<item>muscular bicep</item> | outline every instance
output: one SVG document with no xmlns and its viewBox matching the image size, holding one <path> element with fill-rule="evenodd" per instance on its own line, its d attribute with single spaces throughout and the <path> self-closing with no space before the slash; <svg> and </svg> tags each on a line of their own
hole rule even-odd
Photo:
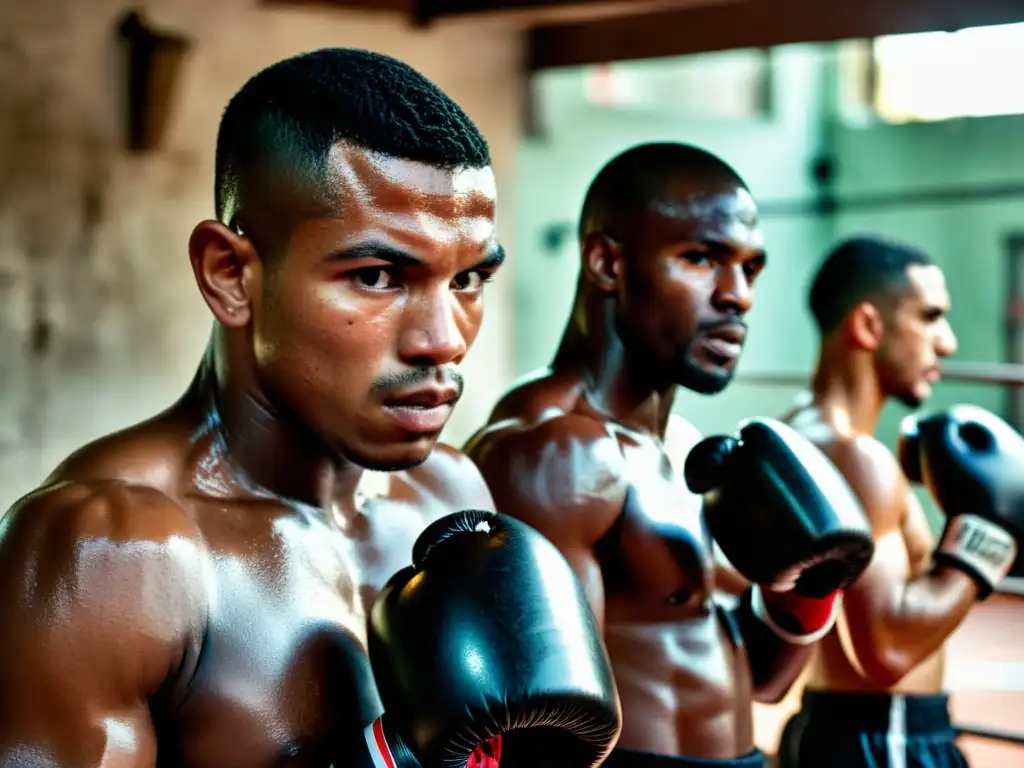
<svg viewBox="0 0 1024 768">
<path fill-rule="evenodd" d="M 195 596 L 179 571 L 182 554 L 169 551 L 181 546 L 170 537 L 136 536 L 124 522 L 120 501 L 74 490 L 57 493 L 65 498 L 46 498 L 9 512 L 0 523 L 0 710 L 0 765 L 117 766 L 154 766 L 156 749 L 148 702 L 181 659 Z"/>
<path fill-rule="evenodd" d="M 903 587 L 910 575 L 909 560 L 904 539 L 897 529 L 876 537 L 876 549 L 871 563 L 855 584 L 848 589 L 844 597 L 843 610 L 846 628 L 856 658 L 861 666 L 870 666 L 872 657 L 879 648 L 885 647 L 887 639 L 888 618 L 896 612 L 901 598 Z"/>
<path fill-rule="evenodd" d="M 562 552 L 581 581 L 595 614 L 602 625 L 604 620 L 604 588 L 601 568 L 596 551 L 598 544 L 621 514 L 626 494 L 620 451 L 616 441 L 605 433 L 602 427 L 588 419 L 564 417 L 530 428 L 498 435 L 475 443 L 470 455 L 480 468 L 493 497 L 498 512 L 519 519 L 542 533 Z"/>
<path fill-rule="evenodd" d="M 873 558 L 860 578 L 845 592 L 840 630 L 852 661 L 871 677 L 876 669 L 885 665 L 884 654 L 893 644 L 888 632 L 893 628 L 892 618 L 898 614 L 906 586 L 911 575 L 911 565 L 904 530 L 905 521 L 921 510 L 894 458 L 884 447 L 876 443 L 863 443 L 840 455 L 836 462 L 861 504 L 871 524 L 875 543 Z"/>
</svg>

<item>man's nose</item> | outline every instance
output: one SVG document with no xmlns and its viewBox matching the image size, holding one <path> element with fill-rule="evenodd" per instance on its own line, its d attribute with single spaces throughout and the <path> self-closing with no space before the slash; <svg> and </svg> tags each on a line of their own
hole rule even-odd
<svg viewBox="0 0 1024 768">
<path fill-rule="evenodd" d="M 457 313 L 461 310 L 448 287 L 422 294 L 411 301 L 404 312 L 406 316 L 399 343 L 399 356 L 410 364 L 438 366 L 460 362 L 467 352 L 467 342 L 458 322 Z"/>
<path fill-rule="evenodd" d="M 715 290 L 712 301 L 717 309 L 743 315 L 751 309 L 753 301 L 753 293 L 751 283 L 743 266 L 739 264 L 721 265 L 717 270 Z"/>
<path fill-rule="evenodd" d="M 941 357 L 946 357 L 954 355 L 958 348 L 958 340 L 948 321 L 944 321 L 943 327 L 940 331 L 936 346 L 936 354 Z"/>
</svg>

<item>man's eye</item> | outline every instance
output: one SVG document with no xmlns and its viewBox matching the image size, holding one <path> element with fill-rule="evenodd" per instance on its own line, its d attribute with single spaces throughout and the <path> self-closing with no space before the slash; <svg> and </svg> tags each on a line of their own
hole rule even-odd
<svg viewBox="0 0 1024 768">
<path fill-rule="evenodd" d="M 481 289 L 485 283 L 489 282 L 491 278 L 488 274 L 475 270 L 458 274 L 453 281 L 453 286 L 456 290 L 463 291 L 477 291 Z"/>
<path fill-rule="evenodd" d="M 353 273 L 355 279 L 361 286 L 376 290 L 382 290 L 393 287 L 394 283 L 393 276 L 384 268 L 374 267 L 376 268 L 367 268 L 358 270 Z"/>
<path fill-rule="evenodd" d="M 682 258 L 695 266 L 705 266 L 711 264 L 711 256 L 707 251 L 691 250 L 681 254 Z"/>
</svg>

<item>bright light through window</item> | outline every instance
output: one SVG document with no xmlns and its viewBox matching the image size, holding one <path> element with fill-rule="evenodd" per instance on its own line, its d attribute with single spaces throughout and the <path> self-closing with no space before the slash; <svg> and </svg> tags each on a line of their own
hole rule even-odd
<svg viewBox="0 0 1024 768">
<path fill-rule="evenodd" d="M 1007 25 L 966 29 L 952 33 L 930 33 L 885 37 L 875 40 L 874 51 L 878 79 L 875 107 L 881 119 L 892 122 L 933 121 L 961 117 L 1024 113 L 1024 90 L 1018 81 L 1020 73 L 1024 71 L 1024 24 Z"/>
</svg>

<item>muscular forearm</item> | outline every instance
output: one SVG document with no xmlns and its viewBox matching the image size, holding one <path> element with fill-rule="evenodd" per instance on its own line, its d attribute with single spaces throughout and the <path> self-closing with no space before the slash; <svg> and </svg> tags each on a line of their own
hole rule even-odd
<svg viewBox="0 0 1024 768">
<path fill-rule="evenodd" d="M 954 568 L 941 567 L 904 584 L 894 597 L 890 610 L 878 613 L 871 625 L 870 636 L 860 639 L 874 646 L 874 653 L 858 654 L 860 663 L 866 675 L 892 685 L 940 648 L 976 603 L 978 591 L 976 582 L 964 573 Z"/>
<path fill-rule="evenodd" d="M 784 698 L 801 673 L 810 656 L 811 647 L 792 644 L 782 639 L 752 612 L 751 592 L 749 588 L 743 595 L 739 604 L 730 614 L 741 634 L 746 651 L 752 679 L 755 700 L 765 703 L 776 703 Z"/>
</svg>

